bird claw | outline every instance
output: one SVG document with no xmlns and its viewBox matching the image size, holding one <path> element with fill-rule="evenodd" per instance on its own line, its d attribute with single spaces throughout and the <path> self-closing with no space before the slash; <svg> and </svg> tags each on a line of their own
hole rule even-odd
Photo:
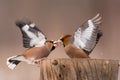
<svg viewBox="0 0 120 80">
<path fill-rule="evenodd" d="M 44 59 L 45 61 L 45 58 L 41 58 L 41 59 L 34 60 L 35 63 L 38 64 L 42 62 Z"/>
</svg>

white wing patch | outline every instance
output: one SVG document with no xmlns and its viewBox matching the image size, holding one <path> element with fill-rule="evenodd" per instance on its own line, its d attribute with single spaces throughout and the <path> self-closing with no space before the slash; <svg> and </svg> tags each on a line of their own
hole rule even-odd
<svg viewBox="0 0 120 80">
<path fill-rule="evenodd" d="M 33 23 L 29 25 L 31 26 L 29 27 L 35 27 L 35 23 Z"/>
<path fill-rule="evenodd" d="M 74 36 L 74 40 L 73 43 L 76 47 L 81 48 L 87 51 L 90 51 L 95 47 L 96 43 L 97 36 L 98 32 L 98 25 L 101 23 L 100 19 L 101 21 L 101 17 L 97 14 L 95 17 L 89 20 L 84 24 L 78 28 L 79 29 L 75 32 Z"/>
<path fill-rule="evenodd" d="M 46 41 L 45 37 L 42 33 L 38 32 L 36 34 L 38 35 L 36 36 L 33 32 L 29 31 L 29 29 L 30 27 L 34 27 L 36 25 L 32 24 L 29 26 L 30 25 L 24 25 L 26 26 L 22 27 L 22 29 L 27 35 L 31 40 L 30 41 L 30 46 L 35 46 L 36 47 L 43 46 L 45 41 Z"/>
</svg>

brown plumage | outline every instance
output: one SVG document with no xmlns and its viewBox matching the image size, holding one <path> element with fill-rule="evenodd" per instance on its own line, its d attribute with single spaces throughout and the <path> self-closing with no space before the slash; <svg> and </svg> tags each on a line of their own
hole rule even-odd
<svg viewBox="0 0 120 80">
<path fill-rule="evenodd" d="M 102 35 L 102 33 L 100 29 L 99 28 L 100 22 L 101 24 L 101 19 L 102 19 L 100 15 L 101 14 L 97 14 L 96 16 L 91 19 L 88 20 L 77 29 L 73 35 L 71 35 L 67 34 L 60 37 L 60 38 L 56 43 L 60 45 L 58 46 L 63 45 L 66 53 L 69 57 L 74 58 L 89 58 L 89 55 L 93 50 L 98 42 Z"/>
<path fill-rule="evenodd" d="M 24 51 L 21 55 L 22 57 L 23 55 L 26 59 L 30 60 L 30 65 L 31 63 L 32 65 L 31 60 L 33 63 L 34 64 L 36 60 L 41 59 L 48 56 L 52 50 L 53 46 L 55 49 L 54 43 L 53 45 L 53 41 L 47 41 L 44 43 L 46 44 L 40 47 L 36 47 L 30 48 Z M 19 56 L 20 56 L 20 55 L 19 54 Z M 29 64 L 29 61 L 28 62 Z"/>
<path fill-rule="evenodd" d="M 89 58 L 89 56 L 80 48 L 78 48 L 71 43 L 72 37 L 72 36 L 67 34 L 67 35 L 62 36 L 60 39 L 63 43 L 64 49 L 67 55 L 71 58 Z"/>
<path fill-rule="evenodd" d="M 25 48 L 29 48 L 27 49 L 19 55 L 13 56 L 8 58 L 7 61 L 7 65 L 10 69 L 14 69 L 21 61 L 26 62 L 29 64 L 34 64 L 39 62 L 42 58 L 47 57 L 50 53 L 52 51 L 58 46 L 53 43 L 55 42 L 51 40 L 47 40 L 47 39 L 44 35 L 35 25 L 35 24 L 29 21 L 25 22 L 27 21 L 17 21 L 16 24 L 20 29 L 22 33 L 23 39 L 23 45 Z"/>
</svg>

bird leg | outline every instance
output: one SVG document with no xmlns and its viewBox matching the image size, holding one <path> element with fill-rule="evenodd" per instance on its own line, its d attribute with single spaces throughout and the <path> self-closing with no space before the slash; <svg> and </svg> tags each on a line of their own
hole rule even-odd
<svg viewBox="0 0 120 80">
<path fill-rule="evenodd" d="M 43 58 L 41 58 L 33 61 L 37 64 L 38 64 L 42 62 L 42 61 L 46 59 L 45 57 Z"/>
</svg>

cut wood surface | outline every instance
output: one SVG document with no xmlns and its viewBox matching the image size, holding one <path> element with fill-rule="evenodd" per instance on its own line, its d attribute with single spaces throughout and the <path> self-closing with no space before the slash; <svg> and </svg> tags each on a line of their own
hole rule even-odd
<svg viewBox="0 0 120 80">
<path fill-rule="evenodd" d="M 40 80 L 118 80 L 118 76 L 119 62 L 118 60 L 113 60 L 97 59 L 78 59 L 80 58 L 68 59 L 63 58 L 59 59 L 47 59 L 43 60 L 40 64 Z"/>
</svg>

